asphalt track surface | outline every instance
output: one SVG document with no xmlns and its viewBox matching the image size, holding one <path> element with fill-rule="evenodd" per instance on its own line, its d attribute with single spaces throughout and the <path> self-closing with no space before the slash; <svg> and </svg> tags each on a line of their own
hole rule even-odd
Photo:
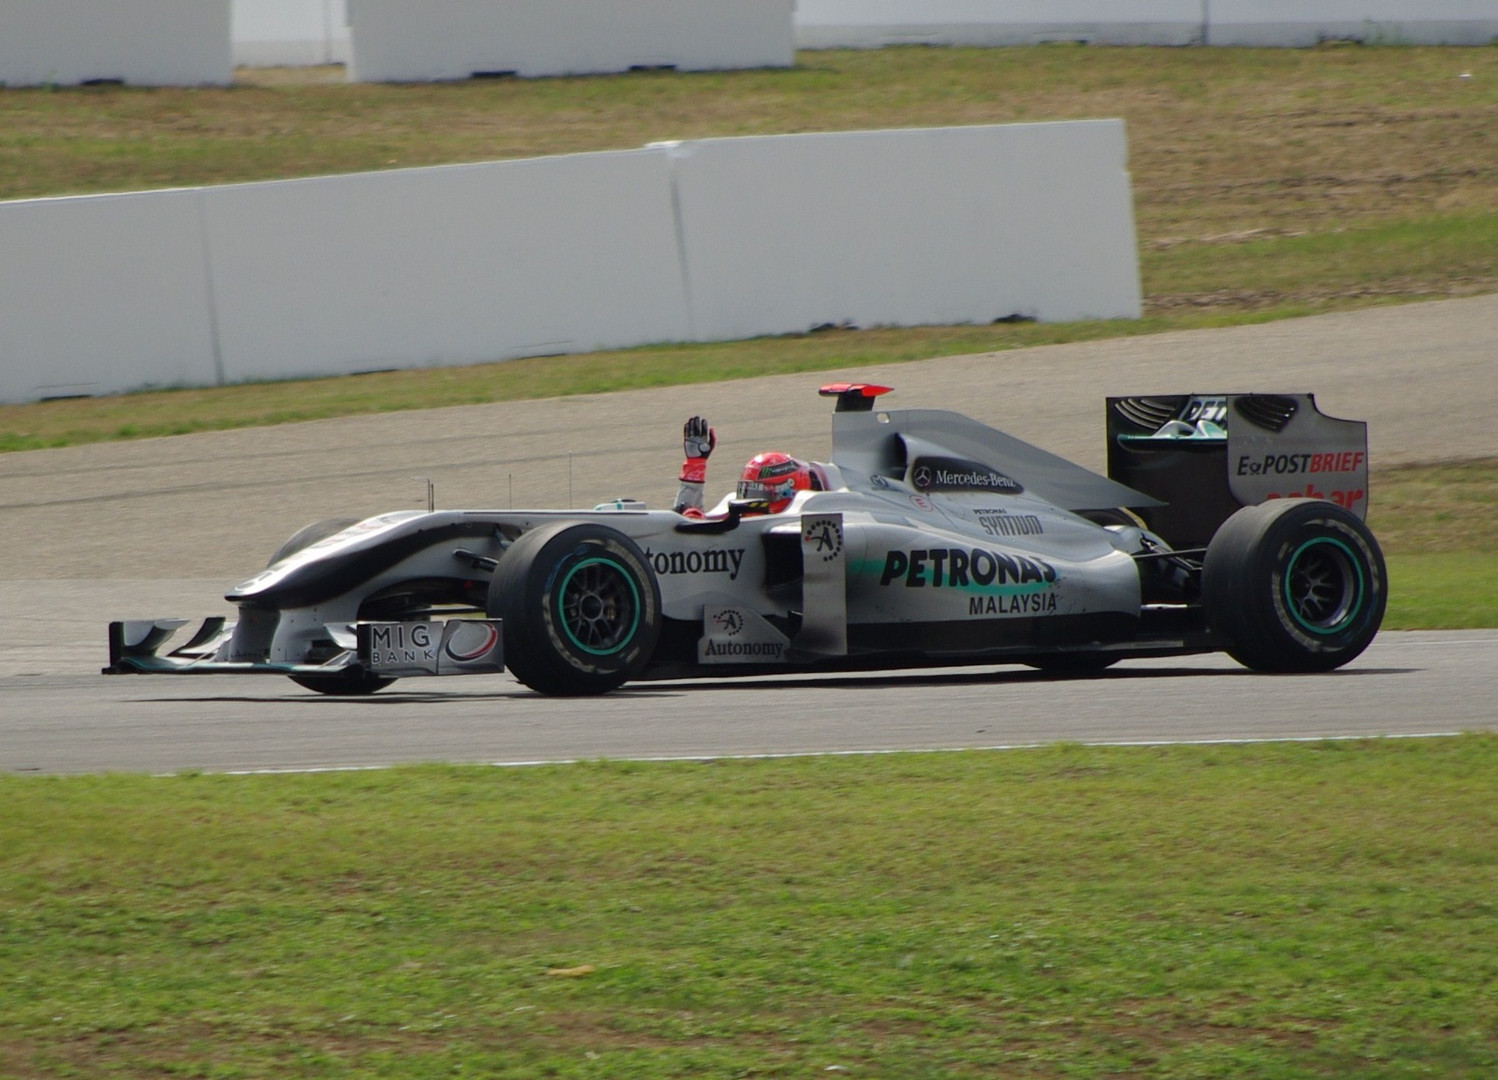
<svg viewBox="0 0 1498 1080">
<path fill-rule="evenodd" d="M 117 678 L 98 675 L 109 618 L 228 614 L 222 592 L 258 569 L 282 540 L 308 521 L 422 506 L 430 478 L 440 507 L 583 506 L 623 494 L 666 505 L 674 492 L 681 420 L 703 412 L 720 433 L 709 489 L 729 488 L 741 462 L 764 448 L 823 458 L 829 451 L 828 404 L 813 393 L 819 382 L 854 379 L 896 386 L 889 407 L 955 408 L 1095 469 L 1103 468 L 1103 397 L 1118 393 L 1312 390 L 1326 413 L 1369 420 L 1371 458 L 1378 465 L 1498 456 L 1498 295 L 1239 327 L 840 371 L 538 402 L 486 405 L 0 456 L 0 770 L 64 772 L 335 768 L 437 760 L 499 763 L 601 757 L 690 757 L 1020 745 L 1059 739 L 1136 742 L 1439 733 L 1498 728 L 1498 632 L 1382 635 L 1362 659 L 1333 675 L 1271 678 L 1247 674 L 1225 657 L 1125 663 L 1097 678 L 1059 681 L 1017 668 L 840 678 L 641 685 L 589 702 L 542 700 L 503 676 L 403 682 L 374 698 L 343 700 L 314 696 L 279 678 Z"/>
<path fill-rule="evenodd" d="M 1084 679 L 1053 679 L 1019 667 L 955 669 L 870 676 L 725 680 L 711 683 L 638 683 L 599 699 L 544 699 L 504 676 L 408 680 L 364 700 L 327 698 L 304 691 L 278 677 L 111 677 L 82 675 L 7 679 L 7 702 L 0 737 L 7 772 L 82 772 L 264 771 L 348 768 L 426 761 L 514 764 L 613 757 L 656 759 L 1006 747 L 1052 742 L 1144 743 L 1436 734 L 1498 729 L 1493 690 L 1498 631 L 1482 633 L 1413 633 L 1382 636 L 1360 660 L 1335 674 L 1275 678 L 1251 674 L 1223 656 L 1124 662 L 1102 675 Z"/>
</svg>

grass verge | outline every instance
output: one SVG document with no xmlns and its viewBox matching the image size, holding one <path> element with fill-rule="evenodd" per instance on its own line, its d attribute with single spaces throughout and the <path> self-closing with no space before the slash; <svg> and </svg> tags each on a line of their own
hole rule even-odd
<svg viewBox="0 0 1498 1080">
<path fill-rule="evenodd" d="M 1498 875 L 1498 737 L 1468 736 L 1441 740 L 1138 749 L 1062 746 L 1014 752 L 688 764 L 603 763 L 518 770 L 428 768 L 323 776 L 0 779 L 7 812 L 0 824 L 0 1073 L 41 1077 L 522 1077 L 881 1076 L 1394 1078 L 1490 1076 L 1498 1065 L 1498 964 L 1491 943 Z"/>
<path fill-rule="evenodd" d="M 701 345 L 666 345 L 578 355 L 526 359 L 467 367 L 386 371 L 327 379 L 246 384 L 218 388 L 162 390 L 117 396 L 0 406 L 0 453 L 323 419 L 338 416 L 588 394 L 912 361 L 930 358 L 1260 321 L 1307 311 L 1299 309 L 1251 313 L 1181 312 L 1153 318 L 1064 324 L 1008 323 L 991 325 L 839 330 Z"/>
<path fill-rule="evenodd" d="M 1390 598 L 1383 626 L 1387 630 L 1445 629 L 1473 629 L 1498 627 L 1498 556 L 1492 553 L 1429 552 L 1425 553 L 1390 553 L 1387 558 L 1390 581 Z"/>
<path fill-rule="evenodd" d="M 1384 624 L 1387 629 L 1466 629 L 1498 626 L 1498 496 L 1498 458 L 1443 465 L 1403 467 L 1376 472 L 1371 483 L 1372 497 L 1369 523 L 1387 554 L 1390 580 L 1390 601 Z"/>
</svg>

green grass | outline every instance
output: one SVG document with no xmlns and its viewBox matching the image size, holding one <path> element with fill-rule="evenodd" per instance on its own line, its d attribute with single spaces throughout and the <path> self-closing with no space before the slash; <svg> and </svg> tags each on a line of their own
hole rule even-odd
<svg viewBox="0 0 1498 1080">
<path fill-rule="evenodd" d="M 1470 629 L 1498 627 L 1498 552 L 1452 552 L 1390 553 L 1387 558 L 1390 582 L 1390 597 L 1383 628 L 1391 630 L 1441 629 Z"/>
<path fill-rule="evenodd" d="M 0 994 L 0 1074 L 33 1077 L 748 1077 L 1323 1078 L 1490 1077 L 1497 1066 L 1498 737 L 1436 740 L 1152 749 L 1057 747 L 1027 751 L 695 764 L 597 764 L 517 770 L 429 768 L 321 776 L 0 779 Z"/>
<path fill-rule="evenodd" d="M 1407 300 L 1442 296 L 1461 283 L 1485 283 L 1484 291 L 1493 291 L 1495 264 L 1492 253 L 1498 249 L 1498 214 L 1415 215 L 1405 220 L 1256 239 L 1251 237 L 1226 245 L 1180 245 L 1142 252 L 1141 276 L 1156 308 L 1197 305 L 1212 300 L 1249 309 L 1280 309 L 1280 316 L 1346 308 L 1349 302 L 1386 298 Z"/>
<path fill-rule="evenodd" d="M 1369 519 L 1388 549 L 1406 553 L 1448 553 L 1472 551 L 1498 556 L 1498 465 L 1498 457 L 1443 465 L 1403 467 L 1376 472 Z"/>
<path fill-rule="evenodd" d="M 1373 495 L 1368 522 L 1385 550 L 1389 566 L 1390 596 L 1384 626 L 1390 630 L 1498 628 L 1498 458 L 1470 462 L 1375 471 L 1370 485 Z"/>
</svg>

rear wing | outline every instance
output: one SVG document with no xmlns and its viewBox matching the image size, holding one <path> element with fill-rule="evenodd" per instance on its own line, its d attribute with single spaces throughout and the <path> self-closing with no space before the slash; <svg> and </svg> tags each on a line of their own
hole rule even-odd
<svg viewBox="0 0 1498 1080">
<path fill-rule="evenodd" d="M 1277 498 L 1310 497 L 1327 499 L 1365 519 L 1368 501 L 1367 423 L 1329 417 L 1318 410 L 1312 394 L 1190 394 L 1107 398 L 1107 456 L 1109 477 L 1168 504 L 1138 510 L 1145 523 L 1177 548 L 1204 547 L 1221 524 L 1238 509 Z"/>
</svg>

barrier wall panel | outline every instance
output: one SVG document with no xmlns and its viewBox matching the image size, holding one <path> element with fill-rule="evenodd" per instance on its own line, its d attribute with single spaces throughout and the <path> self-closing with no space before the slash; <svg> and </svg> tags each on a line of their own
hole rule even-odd
<svg viewBox="0 0 1498 1080">
<path fill-rule="evenodd" d="M 674 147 L 694 338 L 707 340 L 804 331 L 823 324 L 884 325 L 984 322 L 1017 314 L 1045 320 L 1139 315 L 1140 297 L 1122 126 L 1118 121 L 706 140 Z"/>
<path fill-rule="evenodd" d="M 1203 0 L 797 0 L 796 39 L 799 47 L 813 49 L 846 47 L 871 48 L 897 44 L 988 46 L 1026 45 L 1054 41 L 1078 41 L 1116 45 L 1188 45 L 1201 43 L 1204 31 Z"/>
<path fill-rule="evenodd" d="M 1008 247 L 1000 254 L 1027 305 L 1015 311 L 1047 322 L 1105 318 L 1139 318 L 1143 311 L 1125 126 L 1120 120 L 1008 125 L 998 129 L 984 172 L 994 177 L 1005 216 Z"/>
<path fill-rule="evenodd" d="M 512 73 L 524 76 L 617 72 L 639 66 L 702 69 L 789 66 L 794 60 L 793 0 L 555 0 L 540 5 L 533 0 L 350 0 L 352 56 L 349 78 L 359 81 L 418 81 L 467 78 L 476 73 Z"/>
<path fill-rule="evenodd" d="M 203 386 L 217 382 L 198 192 L 188 191 L 0 202 L 0 334 L 0 401 L 29 401 L 47 397 L 113 393 L 148 386 Z"/>
<path fill-rule="evenodd" d="M 1434 45 L 1486 45 L 1498 38 L 1498 2 L 1489 0 L 1328 0 L 1212 0 L 1209 44 L 1227 46 L 1310 46 L 1326 40 L 1350 40 L 1368 43 Z"/>
<path fill-rule="evenodd" d="M 94 80 L 117 80 L 136 85 L 183 85 L 228 84 L 232 78 L 230 0 L 0 0 L 0 84 L 15 86 L 56 84 L 69 85 Z"/>
<path fill-rule="evenodd" d="M 307 66 L 347 62 L 349 55 L 348 19 L 345 0 L 232 0 L 232 35 L 234 64 L 246 66 Z"/>
<path fill-rule="evenodd" d="M 625 71 L 635 67 L 672 67 L 682 69 L 716 69 L 789 66 L 794 62 L 793 0 L 715 0 L 710 5 L 697 0 L 574 0 L 538 6 L 533 0 L 510 0 L 502 4 L 500 36 L 494 56 L 498 69 L 533 76 Z"/>
<path fill-rule="evenodd" d="M 796 18 L 797 43 L 801 48 L 870 47 L 908 43 L 993 46 L 1071 40 L 1123 45 L 1184 45 L 1206 43 L 1217 45 L 1305 46 L 1329 39 L 1432 45 L 1482 45 L 1498 39 L 1498 11 L 1493 0 L 1084 0 L 799 0 Z"/>
<path fill-rule="evenodd" d="M 579 352 L 685 337 L 686 317 L 664 154 L 635 151 L 225 187 L 205 191 L 225 372 L 230 380 L 333 374 L 387 368 L 466 364 L 533 355 Z"/>
</svg>

